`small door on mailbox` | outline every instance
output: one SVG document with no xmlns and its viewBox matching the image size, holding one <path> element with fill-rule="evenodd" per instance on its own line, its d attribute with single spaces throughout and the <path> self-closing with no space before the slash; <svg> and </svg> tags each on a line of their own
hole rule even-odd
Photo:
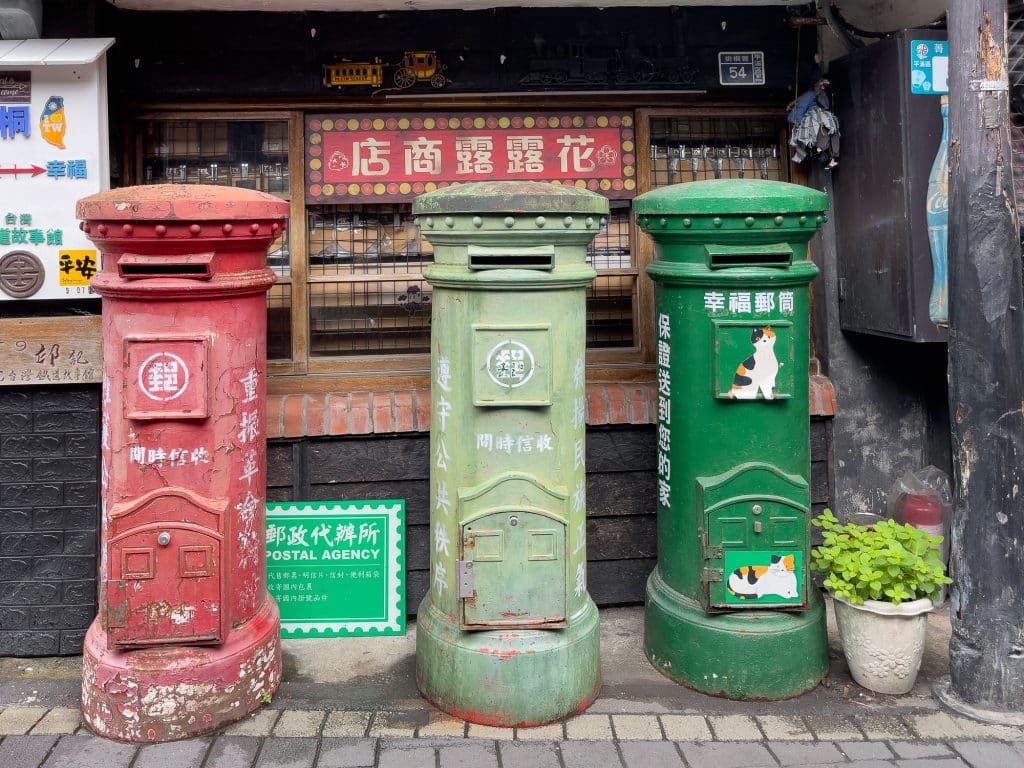
<svg viewBox="0 0 1024 768">
<path fill-rule="evenodd" d="M 703 504 L 703 519 L 700 524 L 704 559 L 702 575 L 706 605 L 709 610 L 724 610 L 772 608 L 802 609 L 807 607 L 808 487 L 802 478 L 784 473 L 770 465 L 756 463 L 745 465 L 715 478 L 698 478 Z"/>
<path fill-rule="evenodd" d="M 224 609 L 221 597 L 222 559 L 220 535 L 196 526 L 171 524 L 145 526 L 131 530 L 109 543 L 109 577 L 107 586 L 106 629 L 110 646 L 124 648 L 166 643 L 218 643 L 222 641 Z"/>
<path fill-rule="evenodd" d="M 463 628 L 528 627 L 566 627 L 566 579 L 565 524 L 559 520 L 531 511 L 504 511 L 481 516 L 463 525 L 462 546 L 462 562 L 472 564 L 472 596 L 463 600 Z"/>
</svg>

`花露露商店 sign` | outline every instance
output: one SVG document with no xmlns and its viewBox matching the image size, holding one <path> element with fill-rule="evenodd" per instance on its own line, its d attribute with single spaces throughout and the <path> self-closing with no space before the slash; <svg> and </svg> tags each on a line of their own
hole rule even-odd
<svg viewBox="0 0 1024 768">
<path fill-rule="evenodd" d="M 636 195 L 636 154 L 632 114 L 626 112 L 604 111 L 586 112 L 540 111 L 471 113 L 400 112 L 363 115 L 317 114 L 306 117 L 305 166 L 307 202 L 407 202 L 423 192 L 472 181 L 544 181 L 587 189 L 613 199 L 628 199 Z"/>
<path fill-rule="evenodd" d="M 267 503 L 266 569 L 268 590 L 279 604 L 282 637 L 326 637 L 348 635 L 399 635 L 405 633 L 405 513 L 404 500 Z"/>
</svg>

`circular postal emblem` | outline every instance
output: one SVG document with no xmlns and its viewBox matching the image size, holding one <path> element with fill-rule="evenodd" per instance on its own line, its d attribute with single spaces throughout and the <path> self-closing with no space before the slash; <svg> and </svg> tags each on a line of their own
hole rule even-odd
<svg viewBox="0 0 1024 768">
<path fill-rule="evenodd" d="M 147 358 L 138 369 L 138 382 L 140 390 L 150 399 L 160 402 L 166 402 L 175 399 L 184 393 L 189 383 L 189 371 L 183 359 L 169 352 L 158 352 Z"/>
<path fill-rule="evenodd" d="M 36 293 L 43 285 L 45 274 L 45 270 L 41 260 L 31 253 L 23 251 L 12 251 L 0 258 L 0 289 L 13 298 L 26 298 Z"/>
<path fill-rule="evenodd" d="M 505 340 L 494 346 L 487 356 L 487 372 L 492 381 L 500 386 L 508 388 L 515 388 L 523 385 L 529 381 L 534 372 L 535 364 L 533 354 L 527 346 L 516 340 Z"/>
</svg>

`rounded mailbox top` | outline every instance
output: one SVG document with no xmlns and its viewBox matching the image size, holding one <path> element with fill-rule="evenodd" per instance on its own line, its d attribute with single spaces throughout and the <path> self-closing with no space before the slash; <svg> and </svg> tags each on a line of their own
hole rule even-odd
<svg viewBox="0 0 1024 768">
<path fill-rule="evenodd" d="M 812 188 L 784 182 L 747 179 L 717 179 L 671 185 L 648 192 L 635 198 L 633 208 L 637 215 L 731 216 L 755 214 L 768 215 L 796 213 L 822 213 L 828 209 L 828 198 L 825 193 Z"/>
<path fill-rule="evenodd" d="M 268 194 L 243 188 L 209 185 L 164 184 L 158 185 L 134 186 L 109 190 L 80 199 L 76 206 L 76 218 L 88 221 L 189 221 L 273 219 L 288 218 L 290 207 L 288 202 Z"/>
<path fill-rule="evenodd" d="M 457 213 L 535 213 L 550 212 L 606 215 L 609 209 L 608 200 L 602 196 L 586 190 L 543 182 L 529 181 L 488 181 L 461 184 L 421 195 L 413 202 L 413 215 L 423 215 Z"/>
</svg>

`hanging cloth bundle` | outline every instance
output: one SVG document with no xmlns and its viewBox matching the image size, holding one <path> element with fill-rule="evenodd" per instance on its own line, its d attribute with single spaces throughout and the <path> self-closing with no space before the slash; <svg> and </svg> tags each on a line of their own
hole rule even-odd
<svg viewBox="0 0 1024 768">
<path fill-rule="evenodd" d="M 837 118 L 830 110 L 830 102 L 824 87 L 828 85 L 828 80 L 822 79 L 817 82 L 813 88 L 801 94 L 788 112 L 788 121 L 791 127 L 790 145 L 794 148 L 793 162 L 801 162 L 808 156 L 816 157 L 830 169 L 838 163 L 840 131 Z"/>
</svg>

